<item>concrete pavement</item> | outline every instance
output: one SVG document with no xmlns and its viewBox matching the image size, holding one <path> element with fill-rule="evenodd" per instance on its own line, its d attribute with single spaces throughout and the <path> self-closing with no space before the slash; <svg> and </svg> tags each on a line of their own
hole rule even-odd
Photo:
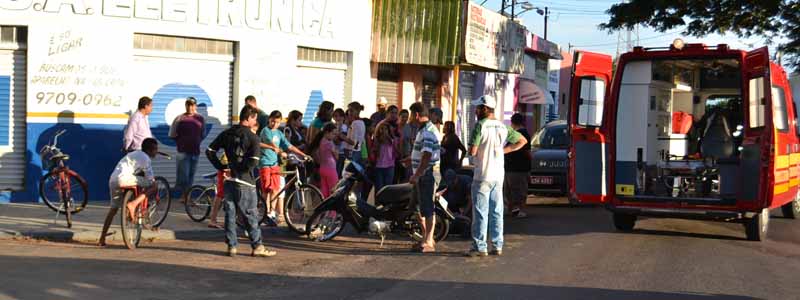
<svg viewBox="0 0 800 300">
<path fill-rule="evenodd" d="M 469 247 L 469 241 L 453 236 L 437 245 L 438 254 L 426 255 L 410 253 L 407 238 L 395 236 L 382 247 L 377 238 L 346 232 L 330 242 L 318 243 L 294 236 L 266 234 L 265 244 L 279 252 L 276 258 L 226 257 L 222 238 L 189 238 L 178 241 L 157 240 L 145 243 L 135 251 L 126 250 L 118 241 L 107 250 L 80 243 L 45 242 L 34 240 L 0 240 L 0 261 L 3 271 L 0 299 L 302 299 L 664 299 L 800 299 L 800 285 L 796 275 L 800 272 L 800 223 L 773 215 L 769 239 L 764 242 L 745 241 L 741 225 L 709 222 L 663 219 L 642 219 L 632 233 L 615 232 L 607 211 L 593 207 L 534 206 L 525 208 L 530 216 L 526 219 L 507 219 L 503 257 L 465 258 L 460 253 Z M 239 253 L 248 254 L 249 247 L 240 239 Z"/>
<path fill-rule="evenodd" d="M 108 211 L 108 205 L 101 202 L 91 202 L 83 211 L 73 216 L 73 228 L 67 228 L 64 215 L 58 215 L 43 204 L 18 203 L 6 204 L 0 204 L 0 238 L 13 238 L 18 237 L 67 241 L 90 242 L 97 241 L 100 234 L 105 217 Z M 183 237 L 217 235 L 222 233 L 218 230 L 207 228 L 205 223 L 199 223 L 191 221 L 184 211 L 183 204 L 176 200 L 173 201 L 169 215 L 158 231 L 143 230 L 143 240 L 173 240 Z M 119 212 L 113 222 L 110 230 L 114 235 L 108 236 L 107 241 L 121 240 Z M 220 214 L 220 219 L 224 214 Z"/>
</svg>

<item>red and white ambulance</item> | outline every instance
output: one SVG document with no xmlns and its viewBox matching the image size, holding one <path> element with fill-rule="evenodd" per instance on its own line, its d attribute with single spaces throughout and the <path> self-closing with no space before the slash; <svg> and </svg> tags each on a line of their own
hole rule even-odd
<svg viewBox="0 0 800 300">
<path fill-rule="evenodd" d="M 582 202 L 604 204 L 613 214 L 613 222 L 618 230 L 633 230 L 638 216 L 703 219 L 743 223 L 748 240 L 766 239 L 770 210 L 780 208 L 787 218 L 800 218 L 800 145 L 797 115 L 786 73 L 781 66 L 771 61 L 766 47 L 747 52 L 730 48 L 726 45 L 685 44 L 677 39 L 669 48 L 637 48 L 620 56 L 614 69 L 609 55 L 580 51 L 576 52 L 571 89 L 569 125 L 572 142 L 570 148 L 570 196 Z"/>
</svg>

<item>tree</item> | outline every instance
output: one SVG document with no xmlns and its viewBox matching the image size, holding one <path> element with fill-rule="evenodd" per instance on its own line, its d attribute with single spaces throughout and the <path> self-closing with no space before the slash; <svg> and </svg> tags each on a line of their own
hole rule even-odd
<svg viewBox="0 0 800 300">
<path fill-rule="evenodd" d="M 714 33 L 732 33 L 744 37 L 759 36 L 764 38 L 767 43 L 771 43 L 777 39 L 786 39 L 786 43 L 778 45 L 778 50 L 786 54 L 787 63 L 800 72 L 800 0 L 632 0 L 626 3 L 615 4 L 606 11 L 610 16 L 610 20 L 599 25 L 600 29 L 613 30 L 632 28 L 636 25 L 645 25 L 661 32 L 685 26 L 681 34 L 699 37 Z"/>
</svg>

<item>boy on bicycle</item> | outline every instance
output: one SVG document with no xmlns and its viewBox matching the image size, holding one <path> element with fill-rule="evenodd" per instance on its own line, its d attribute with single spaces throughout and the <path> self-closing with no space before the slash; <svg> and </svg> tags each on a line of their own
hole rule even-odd
<svg viewBox="0 0 800 300">
<path fill-rule="evenodd" d="M 146 192 L 139 194 L 135 199 L 126 204 L 133 220 L 135 208 L 144 200 L 146 195 L 155 193 L 157 185 L 153 184 L 155 180 L 153 171 L 150 160 L 158 154 L 158 142 L 152 138 L 147 138 L 142 141 L 141 149 L 128 153 L 119 161 L 109 179 L 109 187 L 111 199 L 109 212 L 106 217 L 98 243 L 98 246 L 106 246 L 106 238 L 110 225 L 118 210 L 122 205 L 124 190 L 120 187 L 133 186 L 137 186 L 142 188 L 146 188 Z"/>
</svg>

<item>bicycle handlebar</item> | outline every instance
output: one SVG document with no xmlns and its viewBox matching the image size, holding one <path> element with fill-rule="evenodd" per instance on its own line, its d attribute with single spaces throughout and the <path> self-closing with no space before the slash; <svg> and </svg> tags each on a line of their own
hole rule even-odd
<svg viewBox="0 0 800 300">
<path fill-rule="evenodd" d="M 158 154 L 165 157 L 166 159 L 170 160 L 173 158 L 170 155 L 164 152 L 159 151 Z"/>
</svg>

